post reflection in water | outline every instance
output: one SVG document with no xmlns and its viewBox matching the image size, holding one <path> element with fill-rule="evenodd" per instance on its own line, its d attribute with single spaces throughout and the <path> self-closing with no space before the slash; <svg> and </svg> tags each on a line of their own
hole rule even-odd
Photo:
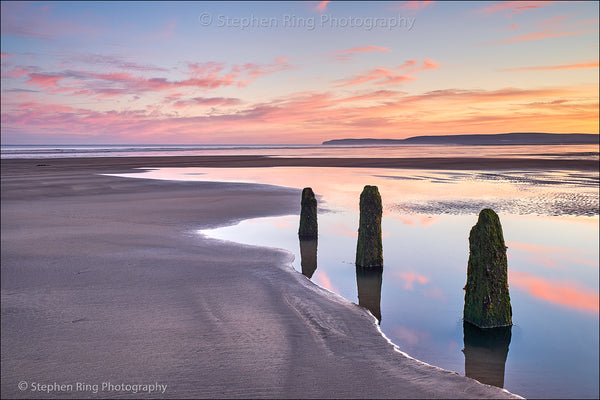
<svg viewBox="0 0 600 400">
<path fill-rule="evenodd" d="M 357 281 L 359 305 L 369 310 L 377 319 L 380 325 L 381 323 L 381 292 L 383 267 L 364 267 L 356 266 L 356 277 Z"/>
<path fill-rule="evenodd" d="M 477 380 L 483 383 L 503 388 L 504 386 L 505 365 L 511 339 L 511 332 L 512 326 L 482 329 L 465 321 L 463 323 L 464 338 L 465 374 L 466 376 Z"/>
<path fill-rule="evenodd" d="M 300 248 L 301 262 L 302 274 L 310 279 L 313 275 L 317 267 L 317 239 L 300 239 Z"/>
</svg>

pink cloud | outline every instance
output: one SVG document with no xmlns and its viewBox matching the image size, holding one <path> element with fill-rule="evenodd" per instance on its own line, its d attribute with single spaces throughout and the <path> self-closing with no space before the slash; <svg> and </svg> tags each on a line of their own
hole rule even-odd
<svg viewBox="0 0 600 400">
<path fill-rule="evenodd" d="M 510 24 L 507 28 L 503 28 L 502 30 L 517 30 L 520 28 L 515 24 L 514 23 Z"/>
<path fill-rule="evenodd" d="M 376 68 L 366 72 L 365 74 L 359 75 L 349 79 L 338 80 L 339 84 L 333 87 L 343 87 L 360 85 L 372 81 L 377 81 L 381 82 L 397 75 L 398 74 L 393 71 L 380 68 Z"/>
<path fill-rule="evenodd" d="M 334 51 L 327 54 L 333 57 L 339 61 L 346 61 L 350 59 L 354 54 L 365 52 L 388 52 L 392 51 L 387 47 L 373 46 L 364 46 L 360 47 L 356 47 L 348 49 Z"/>
<path fill-rule="evenodd" d="M 540 21 L 535 25 L 539 26 L 541 28 L 554 28 L 561 24 L 564 21 L 570 18 L 570 16 L 564 15 L 558 15 L 558 16 Z"/>
<path fill-rule="evenodd" d="M 423 63 L 422 68 L 417 71 L 426 70 L 438 69 L 440 68 L 440 64 L 439 64 L 428 58 L 429 59 L 425 59 Z"/>
<path fill-rule="evenodd" d="M 399 278 L 404 285 L 405 289 L 409 290 L 413 290 L 414 286 L 414 282 L 423 285 L 429 282 L 429 279 L 414 272 L 410 271 L 411 272 L 402 272 L 400 273 L 396 272 L 391 275 L 395 278 Z"/>
<path fill-rule="evenodd" d="M 501 3 L 478 10 L 481 12 L 487 14 L 495 13 L 501 11 L 508 11 L 511 13 L 509 15 L 515 14 L 525 10 L 540 8 L 547 5 L 552 3 L 552 1 L 509 1 Z"/>
<path fill-rule="evenodd" d="M 73 95 L 96 95 L 102 98 L 107 98 L 125 95 L 136 95 L 146 92 L 156 92 L 174 90 L 185 88 L 215 89 L 221 87 L 236 85 L 243 88 L 262 76 L 286 70 L 291 68 L 290 58 L 280 57 L 267 64 L 249 63 L 227 67 L 225 63 L 212 62 L 188 64 L 188 79 L 172 81 L 161 77 L 153 77 L 149 78 L 129 72 L 115 72 L 103 73 L 67 70 L 60 73 L 51 74 L 47 73 L 29 73 L 27 83 L 49 91 L 52 93 L 69 92 Z"/>
<path fill-rule="evenodd" d="M 509 271 L 509 280 L 510 284 L 523 289 L 533 296 L 546 301 L 563 306 L 580 310 L 599 313 L 599 295 L 598 291 L 593 290 L 582 287 L 580 283 L 560 280 L 549 280 L 529 274 L 516 271 Z"/>
<path fill-rule="evenodd" d="M 83 63 L 96 66 L 98 65 L 109 66 L 120 70 L 150 72 L 150 71 L 163 72 L 168 72 L 169 69 L 149 64 L 142 64 L 131 61 L 124 57 L 116 55 L 112 55 L 91 53 L 70 55 L 63 58 L 63 62 L 69 65 L 73 63 Z"/>
<path fill-rule="evenodd" d="M 433 1 L 406 1 L 401 3 L 404 3 L 400 5 L 399 9 L 402 10 L 408 11 L 417 12 L 424 8 L 428 5 L 433 3 Z"/>
<path fill-rule="evenodd" d="M 427 70 L 438 69 L 441 65 L 428 58 L 429 59 L 424 60 L 420 66 L 418 64 L 418 60 L 409 60 L 397 67 L 391 69 L 377 68 L 367 71 L 364 73 L 351 78 L 337 80 L 337 85 L 334 86 L 335 88 L 361 85 L 368 82 L 371 82 L 378 85 L 404 83 L 414 81 L 417 79 L 412 74 Z"/>
<path fill-rule="evenodd" d="M 31 71 L 27 69 L 19 67 L 16 67 L 12 70 L 2 74 L 4 77 L 13 78 L 18 78 L 24 75 L 31 73 Z"/>
<path fill-rule="evenodd" d="M 320 12 L 325 12 L 328 4 L 329 3 L 331 2 L 328 0 L 324 0 L 326 1 L 322 1 L 315 7 L 315 11 L 316 10 Z"/>
<path fill-rule="evenodd" d="M 61 76 L 53 75 L 38 73 L 29 73 L 29 78 L 26 83 L 37 86 L 41 88 L 48 89 L 53 89 L 58 87 L 58 82 L 65 77 Z"/>
<path fill-rule="evenodd" d="M 599 68 L 599 61 L 593 61 L 591 62 L 577 63 L 573 64 L 553 65 L 545 66 L 523 67 L 518 68 L 504 69 L 503 71 L 515 72 L 530 71 L 547 71 L 570 70 L 574 70 L 595 68 Z"/>
</svg>

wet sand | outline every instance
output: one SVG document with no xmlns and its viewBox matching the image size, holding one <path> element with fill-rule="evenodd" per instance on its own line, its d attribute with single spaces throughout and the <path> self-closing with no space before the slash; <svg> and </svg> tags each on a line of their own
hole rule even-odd
<svg viewBox="0 0 600 400">
<path fill-rule="evenodd" d="M 29 172 L 32 167 L 40 166 L 35 171 L 40 174 L 63 169 L 67 169 L 82 172 L 95 172 L 100 167 L 106 173 L 131 172 L 130 168 L 157 167 L 276 167 L 354 167 L 377 168 L 432 169 L 457 170 L 515 170 L 528 169 L 561 170 L 598 171 L 600 164 L 599 160 L 528 158 L 441 157 L 433 158 L 317 158 L 250 156 L 185 156 L 119 157 L 77 158 L 9 159 L 1 160 L 2 169 L 10 173 L 20 173 L 24 170 Z"/>
<path fill-rule="evenodd" d="M 401 355 L 379 334 L 375 318 L 364 309 L 313 284 L 290 266 L 288 252 L 222 242 L 193 234 L 195 229 L 234 223 L 242 219 L 299 212 L 300 191 L 261 185 L 162 181 L 101 176 L 96 174 L 126 172 L 136 167 L 231 166 L 266 166 L 283 160 L 258 157 L 155 157 L 147 158 L 2 160 L 1 263 L 1 398 L 150 398 L 508 398 L 514 396 L 502 390 L 419 362 Z M 109 381 L 112 385 L 155 384 L 167 385 L 165 392 L 101 391 L 101 385 Z M 37 384 L 72 385 L 48 394 L 30 390 Z M 319 163 L 357 164 L 368 161 L 319 159 Z M 301 165 L 316 165 L 316 160 L 294 159 Z M 19 381 L 28 383 L 25 390 L 18 389 Z M 94 383 L 99 385 L 98 395 L 92 392 Z"/>
</svg>

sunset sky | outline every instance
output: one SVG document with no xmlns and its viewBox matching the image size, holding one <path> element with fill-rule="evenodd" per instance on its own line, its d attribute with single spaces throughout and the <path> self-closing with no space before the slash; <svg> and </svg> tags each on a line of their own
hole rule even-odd
<svg viewBox="0 0 600 400">
<path fill-rule="evenodd" d="M 340 138 L 402 138 L 419 135 L 521 132 L 598 133 L 599 115 L 598 62 L 599 2 L 581 2 L 347 2 L 169 2 L 105 2 L 1 2 L 2 144 L 305 144 Z"/>
</svg>

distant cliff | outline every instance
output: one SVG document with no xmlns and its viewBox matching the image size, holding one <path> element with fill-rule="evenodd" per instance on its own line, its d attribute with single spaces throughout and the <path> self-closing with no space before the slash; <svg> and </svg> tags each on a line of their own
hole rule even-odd
<svg viewBox="0 0 600 400">
<path fill-rule="evenodd" d="M 429 136 L 417 136 L 404 139 L 375 139 L 371 138 L 357 139 L 338 139 L 326 141 L 321 144 L 326 145 L 394 145 L 405 144 L 442 145 L 446 144 L 461 145 L 565 145 L 588 144 L 599 144 L 599 134 L 583 134 L 577 133 L 567 134 L 533 133 L 478 134 L 451 135 Z"/>
</svg>

